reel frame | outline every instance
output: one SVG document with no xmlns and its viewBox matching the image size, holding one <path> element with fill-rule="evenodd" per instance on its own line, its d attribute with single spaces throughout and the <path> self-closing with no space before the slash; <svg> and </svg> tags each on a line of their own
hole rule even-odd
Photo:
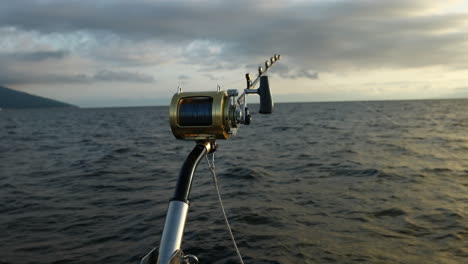
<svg viewBox="0 0 468 264">
<path fill-rule="evenodd" d="M 272 114 L 274 105 L 268 80 L 268 76 L 265 75 L 275 62 L 280 60 L 281 56 L 276 54 L 265 62 L 265 71 L 260 65 L 258 68 L 258 76 L 254 81 L 248 72 L 245 76 L 246 80 L 246 87 L 240 97 L 237 89 L 230 89 L 226 91 L 221 91 L 219 85 L 216 91 L 190 92 L 185 92 L 179 87 L 177 92 L 172 98 L 169 111 L 170 126 L 174 136 L 178 139 L 195 140 L 197 141 L 204 140 L 228 139 L 237 134 L 240 124 L 249 125 L 252 119 L 247 104 L 246 96 L 250 94 L 258 94 L 260 97 L 260 106 L 259 113 L 264 114 Z M 254 89 L 258 83 L 260 84 L 258 89 Z"/>
</svg>

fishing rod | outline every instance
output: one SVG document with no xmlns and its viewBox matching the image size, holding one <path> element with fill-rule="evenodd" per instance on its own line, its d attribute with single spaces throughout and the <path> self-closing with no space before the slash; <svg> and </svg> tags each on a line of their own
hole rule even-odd
<svg viewBox="0 0 468 264">
<path fill-rule="evenodd" d="M 252 120 L 246 98 L 250 94 L 258 94 L 260 98 L 259 114 L 269 114 L 273 112 L 274 105 L 268 79 L 266 72 L 282 57 L 276 54 L 265 62 L 265 70 L 259 65 L 257 78 L 253 81 L 250 74 L 246 73 L 246 87 L 240 97 L 237 89 L 221 90 L 219 84 L 216 91 L 190 92 L 185 92 L 179 87 L 177 92 L 172 98 L 169 111 L 169 119 L 172 132 L 176 139 L 193 140 L 197 143 L 184 162 L 180 171 L 173 198 L 169 202 L 167 213 L 159 247 L 152 250 L 141 260 L 140 264 L 189 264 L 198 263 L 198 258 L 193 255 L 184 255 L 181 247 L 185 225 L 189 208 L 189 197 L 195 171 L 202 158 L 215 152 L 217 147 L 216 139 L 228 139 L 235 136 L 241 124 L 250 125 Z M 216 184 L 216 178 L 213 165 L 211 169 Z M 229 228 L 236 250 L 238 250 Z M 254 88 L 259 82 L 259 88 Z M 217 188 L 220 203 L 221 198 Z M 226 223 L 229 225 L 225 216 Z"/>
</svg>

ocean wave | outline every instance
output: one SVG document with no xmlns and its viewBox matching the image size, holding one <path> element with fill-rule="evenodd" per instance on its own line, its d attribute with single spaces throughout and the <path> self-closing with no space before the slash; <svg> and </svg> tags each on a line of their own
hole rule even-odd
<svg viewBox="0 0 468 264">
<path fill-rule="evenodd" d="M 356 103 L 279 104 L 277 113 L 269 117 L 258 117 L 250 128 L 242 127 L 237 138 L 221 142 L 216 157 L 216 167 L 225 207 L 241 251 L 247 263 L 465 263 L 468 256 L 465 246 L 468 235 L 466 183 L 468 173 L 464 150 L 467 103 L 452 109 L 452 101 L 419 102 L 368 102 L 380 111 L 374 113 Z M 0 214 L 0 242 L 3 248 L 2 263 L 134 263 L 159 243 L 168 203 L 173 194 L 179 170 L 194 143 L 174 140 L 167 125 L 167 107 L 143 108 L 53 110 L 21 111 L 6 111 L 0 115 L 2 123 L 0 134 Z M 218 203 L 209 173 L 205 161 L 197 170 L 194 181 L 183 246 L 184 252 L 196 254 L 203 263 L 233 263 L 237 261 Z M 389 115 L 399 125 L 391 124 L 381 114 Z"/>
</svg>

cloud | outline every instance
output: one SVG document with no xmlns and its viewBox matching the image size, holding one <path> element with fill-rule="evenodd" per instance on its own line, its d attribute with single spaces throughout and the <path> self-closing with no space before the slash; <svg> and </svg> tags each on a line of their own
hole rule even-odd
<svg viewBox="0 0 468 264">
<path fill-rule="evenodd" d="M 293 79 L 304 78 L 315 80 L 319 79 L 319 73 L 315 71 L 306 69 L 300 69 L 296 68 L 293 70 L 290 69 L 290 67 L 284 64 L 278 63 L 280 64 L 275 65 L 275 69 L 272 73 L 277 74 L 283 78 Z"/>
<path fill-rule="evenodd" d="M 95 63 L 95 69 L 136 68 L 131 72 L 98 71 L 95 75 L 84 75 L 85 80 L 98 82 L 115 81 L 154 82 L 151 76 L 136 73 L 149 67 L 170 63 L 195 66 L 207 76 L 216 76 L 221 71 L 229 71 L 240 68 L 247 63 L 262 62 L 276 52 L 283 55 L 283 61 L 274 68 L 284 78 L 318 79 L 320 72 L 343 72 L 367 69 L 402 69 L 441 66 L 453 69 L 464 68 L 468 63 L 468 53 L 464 52 L 468 43 L 467 25 L 468 17 L 467 13 L 443 13 L 438 11 L 453 5 L 453 1 L 434 2 L 423 0 L 404 0 L 382 1 L 361 0 L 323 1 L 234 1 L 98 1 L 89 0 L 61 1 L 56 0 L 40 1 L 27 0 L 0 2 L 0 28 L 9 29 L 8 42 L 0 40 L 0 53 L 4 48 L 11 54 L 23 54 L 16 57 L 18 61 L 30 61 L 39 63 L 45 60 L 59 60 L 71 56 L 85 57 Z M 39 78 L 64 82 L 84 79 L 83 75 L 60 74 Z M 283 64 L 288 65 L 287 71 L 278 67 Z M 45 74 L 39 71 L 33 73 L 36 77 Z"/>
<path fill-rule="evenodd" d="M 145 74 L 130 72 L 122 71 L 118 71 L 102 70 L 98 72 L 92 77 L 93 82 L 94 81 L 117 82 L 128 82 L 147 83 L 151 83 L 155 81 L 155 80 L 152 76 Z"/>
<path fill-rule="evenodd" d="M 303 70 L 302 72 L 301 70 L 297 76 L 297 78 L 303 77 L 311 79 L 318 79 L 319 77 L 318 73 L 316 72 L 311 72 L 307 70 Z"/>
<path fill-rule="evenodd" d="M 415 0 L 375 1 L 366 0 L 354 1 L 298 1 L 291 3 L 279 0 L 272 6 L 265 1 L 243 1 L 239 2 L 223 1 L 208 2 L 204 1 L 106 1 L 97 3 L 91 0 L 75 1 L 29 1 L 9 2 L 0 7 L 0 24 L 18 28 L 25 31 L 36 31 L 45 34 L 67 33 L 81 31 L 87 32 L 99 42 L 110 40 L 105 35 L 116 36 L 113 41 L 120 39 L 136 42 L 152 40 L 182 47 L 177 55 L 190 57 L 190 61 L 208 66 L 214 61 L 228 60 L 234 63 L 245 61 L 250 57 L 262 58 L 276 52 L 280 52 L 290 58 L 291 62 L 301 67 L 321 71 L 344 70 L 352 68 L 393 67 L 423 67 L 443 64 L 450 66 L 466 64 L 467 55 L 460 54 L 459 49 L 464 47 L 468 40 L 465 28 L 468 18 L 467 14 L 448 14 L 442 15 L 435 13 L 443 4 L 435 4 L 429 1 Z M 132 49 L 126 42 L 124 49 Z M 215 70 L 216 66 L 207 70 Z"/>
<path fill-rule="evenodd" d="M 202 75 L 212 81 L 217 81 L 221 79 L 217 77 L 212 74 L 208 73 Z"/>
<path fill-rule="evenodd" d="M 32 51 L 31 52 L 27 51 L 23 51 L 5 52 L 0 50 L 0 65 L 9 65 L 14 64 L 19 62 L 24 63 L 36 63 L 45 61 L 50 60 L 57 60 L 55 61 L 61 60 L 67 57 L 69 53 L 67 51 L 61 50 L 46 51 L 42 50 Z"/>
<path fill-rule="evenodd" d="M 89 83 L 90 80 L 88 76 L 79 74 L 73 75 L 46 74 L 37 75 L 33 74 L 29 74 L 21 72 L 16 72 L 8 71 L 2 70 L 4 71 L 0 71 L 0 84 L 3 85 L 31 84 L 55 84 L 60 83 L 58 84 L 69 83 Z"/>
<path fill-rule="evenodd" d="M 46 73 L 41 74 L 17 72 L 2 69 L 4 70 L 0 70 L 0 84 L 4 85 L 27 84 L 90 84 L 100 82 L 118 82 L 141 83 L 152 83 L 156 81 L 152 76 L 144 74 L 124 71 L 118 71 L 102 70 L 92 75 L 84 74 L 68 74 Z"/>
<path fill-rule="evenodd" d="M 181 74 L 183 75 L 179 75 L 178 78 L 180 80 L 186 80 L 191 79 L 191 77 L 187 75 Z"/>
<path fill-rule="evenodd" d="M 24 52 L 19 52 L 11 54 L 3 54 L 4 56 L 0 53 L 0 58 L 2 57 L 10 57 L 9 59 L 12 60 L 17 60 L 29 62 L 37 62 L 45 60 L 54 59 L 63 59 L 66 55 L 67 57 L 68 52 L 63 50 L 58 50 L 60 51 L 46 51 Z M 4 59 L 8 59 L 9 58 L 2 58 Z"/>
</svg>

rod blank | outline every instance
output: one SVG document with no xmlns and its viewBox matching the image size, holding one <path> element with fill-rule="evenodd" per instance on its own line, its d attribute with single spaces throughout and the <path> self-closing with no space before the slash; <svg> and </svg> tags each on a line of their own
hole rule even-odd
<svg viewBox="0 0 468 264">
<path fill-rule="evenodd" d="M 270 58 L 271 59 L 265 61 L 265 71 L 260 65 L 258 68 L 258 75 L 257 77 L 253 82 L 249 73 L 246 74 L 247 84 L 247 89 L 253 89 L 260 79 L 272 66 L 276 61 L 280 60 L 280 55 L 278 54 L 274 54 L 274 56 Z"/>
</svg>

